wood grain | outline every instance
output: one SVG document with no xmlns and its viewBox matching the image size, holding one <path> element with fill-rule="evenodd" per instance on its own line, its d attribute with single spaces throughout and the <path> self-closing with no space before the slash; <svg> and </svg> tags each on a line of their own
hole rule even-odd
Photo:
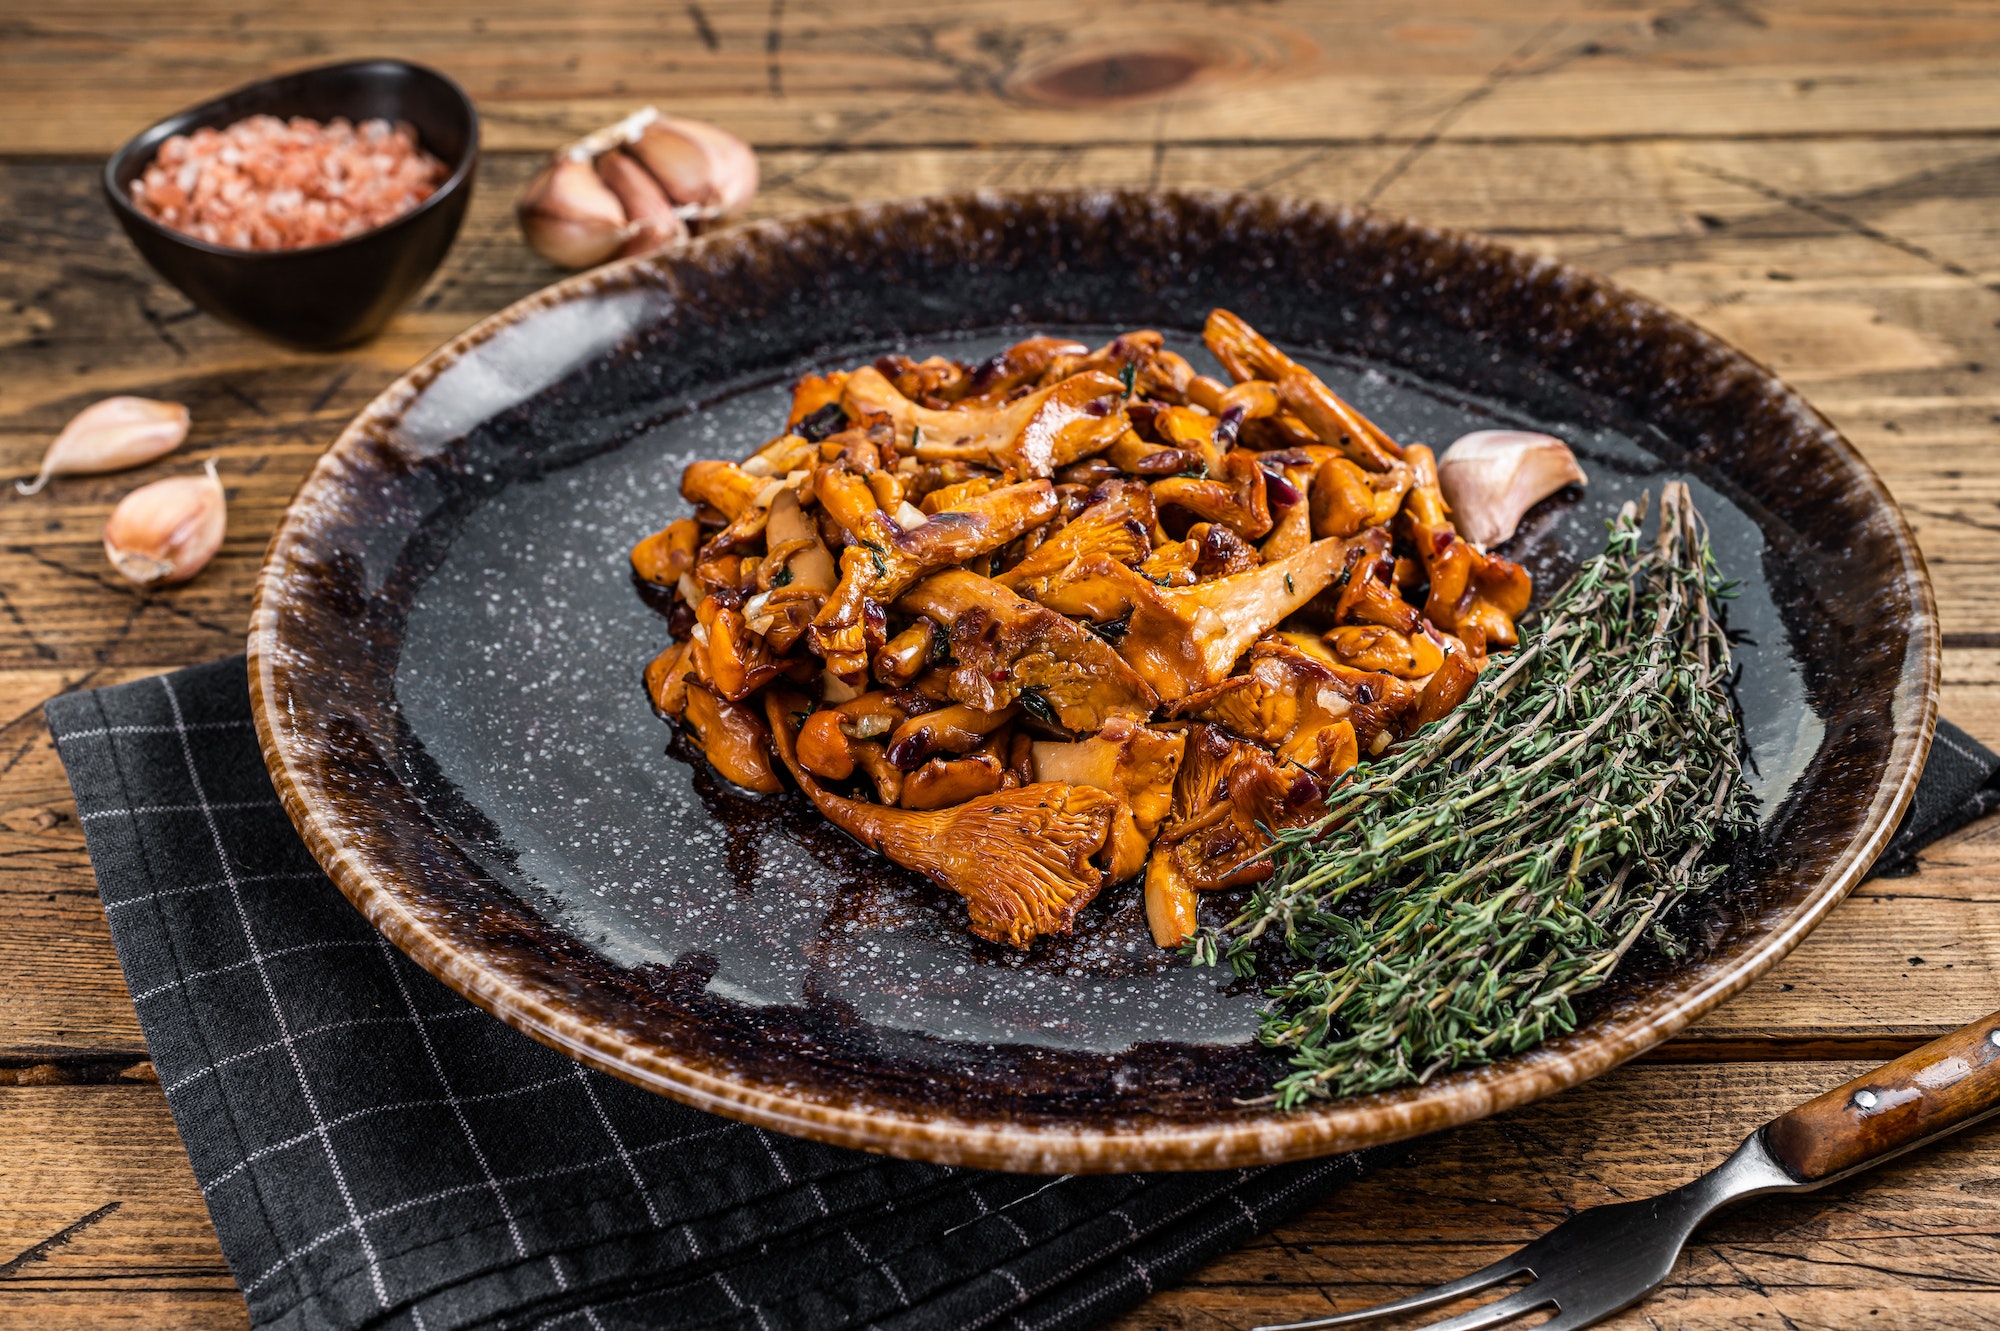
<svg viewBox="0 0 2000 1331">
<path fill-rule="evenodd" d="M 389 51 L 436 65 L 464 83 L 482 108 L 492 148 L 550 147 L 650 99 L 730 126 L 761 146 L 1124 142 L 1146 146 L 1158 140 L 1422 143 L 1436 137 L 1561 140 L 1658 135 L 1809 136 L 1991 131 L 2000 126 L 1999 15 L 1975 2 L 1828 9 L 1805 0 L 1756 0 L 1755 4 L 1615 6 L 1545 0 L 1513 5 L 1447 0 L 1414 15 L 1399 0 L 1366 0 L 1334 6 L 1194 2 L 1076 6 L 1041 0 L 979 0 L 965 4 L 773 5 L 767 0 L 707 0 L 692 6 L 622 0 L 563 7 L 513 0 L 468 7 L 365 4 L 314 7 L 193 0 L 167 7 L 75 0 L 58 10 L 10 21 L 0 77 L 13 90 L 4 143 L 14 151 L 100 154 L 157 117 L 225 88 L 286 68 Z"/>
<path fill-rule="evenodd" d="M 1737 1063 L 1703 1068 L 1630 1066 L 1562 1097 L 1422 1142 L 1407 1161 L 1335 1194 L 1325 1204 L 1212 1264 L 1185 1285 L 1112 1324 L 1118 1329 L 1245 1327 L 1259 1320 L 1321 1315 L 1392 1297 L 1487 1264 L 1580 1208 L 1675 1187 L 1717 1163 L 1742 1136 L 1786 1108 L 1866 1069 L 1866 1064 Z M 2000 1130 L 1978 1129 L 1815 1198 L 1767 1199 L 1726 1216 L 1699 1233 L 1664 1290 L 1610 1326 L 1672 1328 L 1773 1325 L 1852 1326 L 1876 1308 L 1890 1326 L 1979 1327 L 2000 1298 Z M 32 1147 L 7 1159 L 13 1186 L 0 1197 L 0 1261 L 114 1202 L 119 1209 L 0 1281 L 0 1325 L 94 1325 L 114 1307 L 134 1325 L 228 1327 L 246 1324 L 157 1086 L 69 1086 L 0 1091 L 0 1133 Z"/>
<path fill-rule="evenodd" d="M 2000 1111 L 2000 1013 L 1995 1013 L 1889 1062 L 1778 1116 L 1762 1131 L 1774 1158 L 1801 1182 L 1828 1179 Z"/>
<path fill-rule="evenodd" d="M 1216 1261 L 1185 1285 L 1111 1324 L 1118 1331 L 1199 1331 L 1321 1316 L 1403 1296 L 1495 1261 L 1583 1207 L 1646 1196 L 1679 1185 L 1716 1164 L 1749 1132 L 1800 1098 L 1864 1070 L 1864 1064 L 1762 1064 L 1696 1068 L 1628 1067 L 1561 1097 L 1421 1143 L 1409 1160 L 1334 1195 L 1326 1205 Z M 1715 1328 L 1990 1327 L 2000 1297 L 1994 1220 L 2000 1219 L 2000 1131 L 1980 1127 L 1814 1197 L 1760 1199 L 1699 1230 L 1661 1291 L 1605 1326 L 1675 1331 Z"/>
<path fill-rule="evenodd" d="M 2000 745 L 2000 325 L 2000 10 L 1971 0 L 1835 8 L 1799 0 L 1633 3 L 1360 0 L 1339 6 L 1237 0 L 1060 7 L 1035 0 L 940 6 L 763 0 L 319 6 L 78 0 L 0 19 L 0 471 L 23 474 L 71 412 L 114 391 L 188 401 L 196 426 L 183 451 L 134 475 L 62 482 L 35 500 L 0 499 L 0 1023 L 0 1327 L 240 1327 L 246 1322 L 145 1055 L 39 703 L 56 692 L 118 681 L 238 650 L 262 546 L 297 482 L 346 419 L 404 368 L 464 326 L 558 276 L 517 241 L 508 204 L 545 149 L 647 101 L 728 124 L 758 143 L 767 181 L 755 217 L 874 198 L 980 188 L 1159 185 L 1264 190 L 1371 204 L 1580 263 L 1678 309 L 1784 373 L 1862 449 L 1906 509 L 1930 563 L 1946 632 L 1944 714 Z M 1916 877 L 1867 883 L 1770 976 L 1650 1057 L 1572 1094 L 1446 1137 L 1119 1320 L 1118 1329 L 1231 1327 L 1361 1305 L 1485 1264 L 1578 1207 L 1684 1182 L 1757 1123 L 1991 1009 L 2000 975 L 2000 819 L 1934 845 Z M 285 353 L 213 323 L 143 267 L 96 196 L 96 160 L 150 120 L 241 81 L 334 58 L 386 52 L 431 62 L 462 80 L 483 108 L 487 152 L 467 229 L 435 281 L 380 339 L 338 356 Z M 1993 1234 L 2000 1197 L 2000 1133 L 1989 1126 L 1814 1198 L 1759 1202 L 1700 1235 L 1665 1290 L 1616 1326 L 1985 1326 L 2000 1319 Z M 98 546 L 102 519 L 127 488 L 216 457 L 231 495 L 230 536 L 218 561 L 189 587 L 141 596 L 112 579 Z"/>
</svg>

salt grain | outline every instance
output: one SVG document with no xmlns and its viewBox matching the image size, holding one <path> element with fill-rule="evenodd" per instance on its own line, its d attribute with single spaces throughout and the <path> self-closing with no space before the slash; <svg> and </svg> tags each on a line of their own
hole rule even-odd
<svg viewBox="0 0 2000 1331">
<path fill-rule="evenodd" d="M 338 116 L 325 124 L 299 116 L 287 121 L 261 114 L 220 129 L 206 128 L 168 138 L 131 190 L 135 207 L 160 224 L 212 243 L 246 249 L 288 249 L 339 241 L 383 225 L 427 200 L 450 174 L 444 164 L 419 146 L 413 126 L 374 118 L 357 126 Z"/>
</svg>

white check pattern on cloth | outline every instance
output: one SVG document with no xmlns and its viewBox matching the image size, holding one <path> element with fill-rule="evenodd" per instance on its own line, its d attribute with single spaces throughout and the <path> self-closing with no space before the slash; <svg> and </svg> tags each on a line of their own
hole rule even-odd
<svg viewBox="0 0 2000 1331">
<path fill-rule="evenodd" d="M 369 928 L 314 866 L 271 793 L 248 722 L 241 659 L 53 702 L 49 716 L 78 799 L 110 924 L 162 1082 L 255 1325 L 310 1331 L 363 1327 L 705 1327 L 741 1331 L 876 1327 L 891 1331 L 1010 1326 L 1030 1331 L 1086 1326 L 1142 1297 L 1357 1169 L 1351 1160 L 1227 1174 L 1058 1179 L 997 1175 L 888 1160 L 785 1138 L 697 1112 L 584 1068 L 494 1022 L 422 972 Z"/>
</svg>

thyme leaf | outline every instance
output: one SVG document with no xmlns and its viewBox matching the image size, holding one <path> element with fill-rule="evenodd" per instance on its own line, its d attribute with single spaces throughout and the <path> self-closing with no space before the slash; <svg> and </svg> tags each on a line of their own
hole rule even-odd
<svg viewBox="0 0 2000 1331">
<path fill-rule="evenodd" d="M 1607 548 L 1556 595 L 1512 656 L 1495 660 L 1460 707 L 1378 759 L 1351 769 L 1329 794 L 1330 812 L 1314 824 L 1274 833 L 1274 873 L 1231 921 L 1196 934 L 1188 948 L 1197 965 L 1226 962 L 1243 976 L 1256 972 L 1261 946 L 1283 945 L 1293 973 L 1272 988 L 1259 1039 L 1288 1054 L 1290 1069 L 1267 1098 L 1280 1106 L 1395 1087 L 1521 1051 L 1577 1025 L 1576 998 L 1604 984 L 1643 936 L 1674 956 L 1682 945 L 1665 923 L 1677 902 L 1712 889 L 1728 867 L 1721 857 L 1756 830 L 1754 800 L 1741 779 L 1741 730 L 1727 690 L 1731 657 L 1715 603 L 1728 594 L 1685 486 L 1662 491 L 1658 540 L 1642 544 L 1643 509 L 1628 503 L 1612 524 Z"/>
<path fill-rule="evenodd" d="M 1121 642 L 1130 629 L 1132 611 L 1127 611 L 1124 615 L 1101 623 L 1085 621 L 1085 626 L 1098 636 L 1115 646 Z"/>
<path fill-rule="evenodd" d="M 1047 697 L 1043 686 L 1031 685 L 1021 689 L 1016 697 L 1024 713 L 1042 724 L 1055 728 L 1060 728 L 1060 719 L 1053 704 Z"/>
</svg>

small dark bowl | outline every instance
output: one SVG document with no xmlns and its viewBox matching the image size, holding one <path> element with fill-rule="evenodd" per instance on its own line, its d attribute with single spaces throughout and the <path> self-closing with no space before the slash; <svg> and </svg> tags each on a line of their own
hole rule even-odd
<svg viewBox="0 0 2000 1331">
<path fill-rule="evenodd" d="M 297 347 L 321 351 L 358 342 L 377 332 L 433 273 L 454 240 L 470 200 L 478 150 L 478 118 L 470 99 L 454 81 L 428 68 L 397 60 L 377 59 L 317 67 L 250 84 L 161 121 L 129 141 L 108 160 L 101 179 L 110 207 L 136 247 L 158 273 L 211 315 Z M 447 181 L 422 204 L 382 226 L 341 241 L 289 250 L 250 250 L 214 245 L 171 229 L 145 216 L 131 200 L 130 189 L 167 138 L 206 127 L 221 128 L 256 113 L 292 117 L 402 120 L 415 126 L 421 146 L 451 167 Z"/>
</svg>

